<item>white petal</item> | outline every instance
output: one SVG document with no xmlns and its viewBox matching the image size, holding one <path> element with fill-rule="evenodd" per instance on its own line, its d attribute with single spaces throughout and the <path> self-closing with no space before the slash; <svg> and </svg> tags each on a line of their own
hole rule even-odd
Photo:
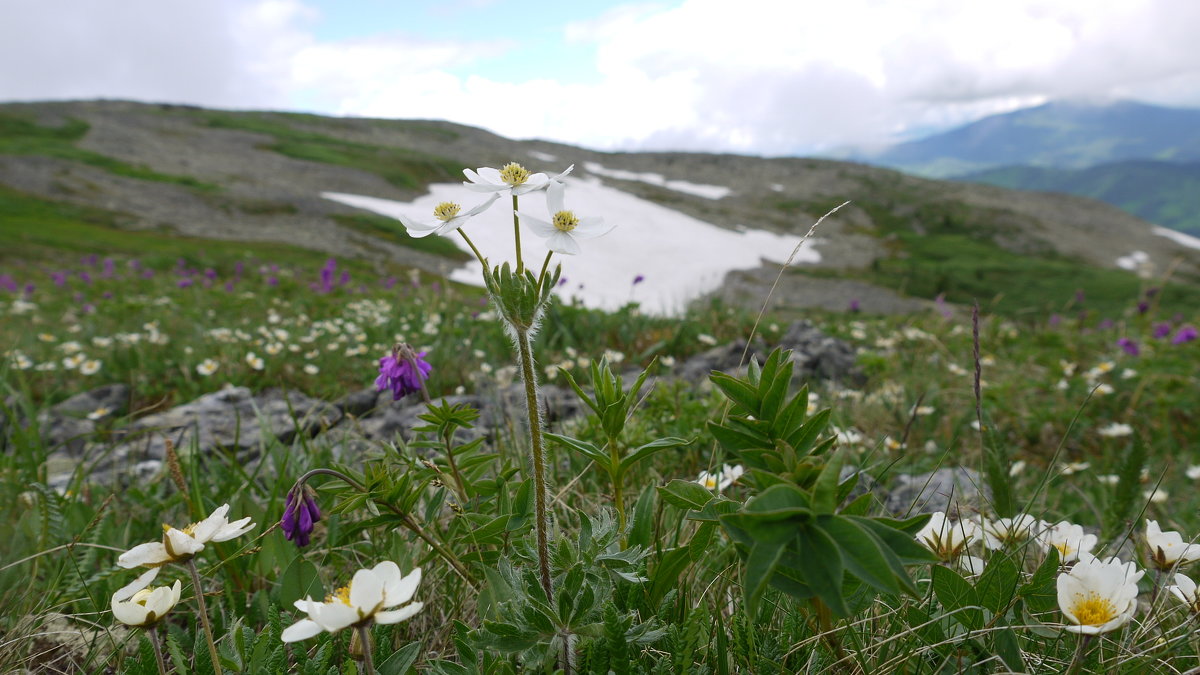
<svg viewBox="0 0 1200 675">
<path fill-rule="evenodd" d="M 207 518 L 196 524 L 192 530 L 192 537 L 202 544 L 209 541 L 213 535 L 223 527 L 229 523 L 226 516 L 231 506 L 227 503 L 219 507 Z"/>
<path fill-rule="evenodd" d="M 559 182 L 573 171 L 574 165 L 575 164 L 571 164 L 567 169 L 560 173 L 556 175 L 549 178 L 550 182 Z"/>
<path fill-rule="evenodd" d="M 382 591 L 385 597 L 390 597 L 402 579 L 403 576 L 397 564 L 391 561 L 384 561 L 372 568 L 372 572 L 379 578 L 383 585 Z"/>
<path fill-rule="evenodd" d="M 295 600 L 293 604 L 295 608 L 299 610 L 307 613 L 309 608 L 310 604 L 316 604 L 314 600 L 310 596 L 306 596 L 302 599 Z"/>
<path fill-rule="evenodd" d="M 555 232 L 546 239 L 546 248 L 557 253 L 563 253 L 567 255 L 579 255 L 579 244 L 575 244 L 575 239 L 569 234 L 565 232 Z"/>
<path fill-rule="evenodd" d="M 420 611 L 423 607 L 423 602 L 414 602 L 398 610 L 381 612 L 375 614 L 374 621 L 379 624 L 390 624 L 397 623 L 411 617 Z"/>
<path fill-rule="evenodd" d="M 565 191 L 565 184 L 554 182 L 547 189 L 547 207 L 549 212 L 552 216 L 565 209 L 565 203 L 564 199 Z"/>
<path fill-rule="evenodd" d="M 148 586 L 157 576 L 161 568 L 159 567 L 153 567 L 144 573 L 138 576 L 134 581 L 118 590 L 112 597 L 113 602 L 123 602 L 129 600 L 134 594 Z"/>
<path fill-rule="evenodd" d="M 548 237 L 558 231 L 552 224 L 542 219 L 522 211 L 516 211 L 522 222 L 536 235 L 543 238 Z"/>
<path fill-rule="evenodd" d="M 373 571 L 364 569 L 355 573 L 350 585 L 349 601 L 352 606 L 367 613 L 373 612 L 384 600 L 383 590 L 384 586 L 383 579 Z"/>
<path fill-rule="evenodd" d="M 498 169 L 491 167 L 482 167 L 478 169 L 478 174 L 483 181 L 495 185 L 508 186 L 504 182 Z"/>
<path fill-rule="evenodd" d="M 169 528 L 165 535 L 170 545 L 167 553 L 173 553 L 175 558 L 189 556 L 195 554 L 204 549 L 204 543 L 200 540 L 194 537 L 174 528 Z"/>
<path fill-rule="evenodd" d="M 422 574 L 420 568 L 416 568 L 406 576 L 397 580 L 395 584 L 385 588 L 386 606 L 391 607 L 408 602 L 412 597 L 421 580 Z"/>
<path fill-rule="evenodd" d="M 328 603 L 312 603 L 309 610 L 309 617 L 327 631 L 334 632 L 358 622 L 361 618 L 358 611 L 354 608 L 339 601 Z"/>
<path fill-rule="evenodd" d="M 322 631 L 322 627 L 314 621 L 308 619 L 304 619 L 284 629 L 281 635 L 282 641 L 286 643 L 308 639 L 317 635 Z"/>
<path fill-rule="evenodd" d="M 480 213 L 486 210 L 499 198 L 500 194 L 492 194 L 488 199 L 457 217 L 462 218 L 471 217 Z"/>
<path fill-rule="evenodd" d="M 608 224 L 604 222 L 603 218 L 597 217 L 590 217 L 581 219 L 578 225 L 571 231 L 571 235 L 578 239 L 588 239 L 598 237 L 608 233 L 615 228 L 615 224 Z"/>
<path fill-rule="evenodd" d="M 134 547 L 119 556 L 117 562 L 120 567 L 130 569 L 140 566 L 153 565 L 160 565 L 172 560 L 162 542 L 148 542 Z"/>
<path fill-rule="evenodd" d="M 134 626 L 140 626 L 146 623 L 149 612 L 148 608 L 138 603 L 117 601 L 114 595 L 111 605 L 111 608 L 115 618 L 119 621 L 127 625 Z"/>
<path fill-rule="evenodd" d="M 210 541 L 217 542 L 224 542 L 242 535 L 254 529 L 257 526 L 251 522 L 251 517 L 246 517 L 224 526 L 211 536 Z"/>
<path fill-rule="evenodd" d="M 498 197 L 499 194 L 505 192 L 509 189 L 507 185 L 496 185 L 485 183 L 468 183 L 464 182 L 463 184 L 465 188 L 473 192 L 488 193 L 496 193 Z"/>
</svg>

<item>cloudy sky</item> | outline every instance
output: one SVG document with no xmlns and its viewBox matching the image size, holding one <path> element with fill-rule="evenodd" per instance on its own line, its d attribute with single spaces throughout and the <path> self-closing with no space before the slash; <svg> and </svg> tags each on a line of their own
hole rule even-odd
<svg viewBox="0 0 1200 675">
<path fill-rule="evenodd" d="M 775 155 L 809 153 L 846 145 L 879 144 L 957 125 L 979 117 L 1059 98 L 1129 98 L 1162 104 L 1200 107 L 1200 1 L 1190 0 L 712 0 L 522 2 L 478 0 L 0 0 L 0 100 L 119 98 L 231 108 L 294 110 L 336 115 L 449 119 L 517 138 L 545 138 L 602 149 L 679 149 Z"/>
</svg>

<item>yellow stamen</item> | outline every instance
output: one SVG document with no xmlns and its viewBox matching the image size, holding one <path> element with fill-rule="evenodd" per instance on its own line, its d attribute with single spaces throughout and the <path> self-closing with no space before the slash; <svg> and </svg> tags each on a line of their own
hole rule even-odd
<svg viewBox="0 0 1200 675">
<path fill-rule="evenodd" d="M 456 216 L 460 212 L 461 208 L 459 204 L 451 202 L 441 202 L 434 210 L 434 216 L 439 220 L 445 222 L 450 220 Z"/>
<path fill-rule="evenodd" d="M 553 226 L 557 229 L 563 232 L 569 232 L 576 228 L 579 224 L 579 219 L 572 211 L 559 211 L 553 217 Z"/>
<path fill-rule="evenodd" d="M 331 594 L 326 596 L 325 601 L 327 604 L 335 601 L 339 601 L 348 606 L 350 606 L 350 585 L 348 585 L 337 589 Z"/>
<path fill-rule="evenodd" d="M 1090 591 L 1085 598 L 1082 594 L 1076 594 L 1076 600 L 1072 608 L 1072 613 L 1081 625 L 1100 626 L 1114 619 L 1117 615 L 1116 609 L 1110 600 Z"/>
<path fill-rule="evenodd" d="M 151 589 L 147 588 L 139 590 L 130 599 L 131 602 L 144 606 L 148 600 L 152 593 Z"/>
<path fill-rule="evenodd" d="M 530 173 L 524 167 L 514 162 L 506 165 L 501 169 L 500 174 L 501 179 L 507 184 L 514 187 L 523 184 L 528 180 Z"/>
<path fill-rule="evenodd" d="M 1054 545 L 1060 554 L 1060 561 L 1065 560 L 1074 552 L 1074 548 L 1067 543 L 1059 543 Z"/>
</svg>

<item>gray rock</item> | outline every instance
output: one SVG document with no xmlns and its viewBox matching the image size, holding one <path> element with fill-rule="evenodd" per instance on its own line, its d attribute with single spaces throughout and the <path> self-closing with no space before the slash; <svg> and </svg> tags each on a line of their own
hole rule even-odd
<svg viewBox="0 0 1200 675">
<path fill-rule="evenodd" d="M 165 455 L 165 442 L 169 438 L 181 452 L 193 451 L 204 454 L 219 448 L 227 449 L 245 460 L 256 455 L 261 444 L 275 438 L 286 444 L 302 433 L 310 436 L 337 423 L 343 414 L 332 404 L 297 393 L 273 389 L 254 395 L 244 387 L 231 387 L 201 397 L 184 405 L 141 418 L 125 429 L 124 440 L 115 445 L 92 443 L 87 445 L 79 461 L 95 462 L 88 477 L 97 482 L 110 482 L 133 471 L 144 472 L 150 470 L 146 460 L 162 460 Z M 57 469 L 50 477 L 51 486 L 68 479 L 73 470 L 65 470 L 70 464 L 60 451 L 52 454 L 49 464 Z"/>
<path fill-rule="evenodd" d="M 341 410 L 343 414 L 361 417 L 369 414 L 378 408 L 390 402 L 390 393 L 385 400 L 381 398 L 380 393 L 374 387 L 370 387 L 351 392 L 333 402 L 335 406 Z"/>
<path fill-rule="evenodd" d="M 852 345 L 844 341 L 827 335 L 811 322 L 806 319 L 792 323 L 779 343 L 781 347 L 792 350 L 792 359 L 795 366 L 793 377 L 807 381 L 811 379 L 830 380 L 860 386 L 866 382 L 866 377 L 856 365 L 856 350 Z"/>
<path fill-rule="evenodd" d="M 129 405 L 130 389 L 126 384 L 115 383 L 77 394 L 39 413 L 38 418 L 38 429 L 43 442 L 48 448 L 74 455 L 82 453 L 87 443 L 96 430 L 97 423 L 116 418 L 126 413 Z M 107 411 L 94 420 L 87 417 L 99 411 Z"/>
<path fill-rule="evenodd" d="M 980 510 L 991 497 L 990 491 L 983 481 L 983 477 L 973 470 L 965 467 L 942 468 L 933 472 L 917 475 L 902 474 L 895 477 L 885 503 L 888 511 L 897 515 L 927 513 L 942 511 L 954 517 L 961 515 L 966 517 Z"/>
<path fill-rule="evenodd" d="M 750 358 L 757 358 L 761 364 L 768 353 L 764 342 L 757 337 L 750 349 L 746 349 L 747 344 L 746 340 L 739 340 L 723 345 L 719 345 L 691 357 L 675 369 L 674 374 L 687 381 L 696 383 L 706 381 L 713 370 L 734 374 L 742 374 Z"/>
</svg>

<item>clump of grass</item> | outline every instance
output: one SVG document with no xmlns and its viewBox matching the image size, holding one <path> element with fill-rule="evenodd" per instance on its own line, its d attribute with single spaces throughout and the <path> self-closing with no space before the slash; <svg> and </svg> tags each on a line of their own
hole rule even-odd
<svg viewBox="0 0 1200 675">
<path fill-rule="evenodd" d="M 331 217 L 340 224 L 360 232 L 403 246 L 458 261 L 465 261 L 471 258 L 470 254 L 460 249 L 447 239 L 440 237 L 415 238 L 409 235 L 401 223 L 395 219 L 373 214 L 335 214 Z"/>
</svg>

